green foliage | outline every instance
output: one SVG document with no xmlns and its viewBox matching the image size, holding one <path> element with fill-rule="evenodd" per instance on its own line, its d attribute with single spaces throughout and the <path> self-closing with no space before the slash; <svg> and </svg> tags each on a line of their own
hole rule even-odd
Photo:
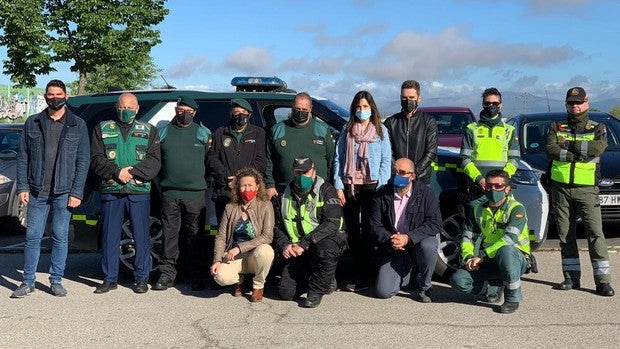
<svg viewBox="0 0 620 349">
<path fill-rule="evenodd" d="M 168 11 L 164 6 L 165 0 L 0 0 L 0 25 L 4 32 L 0 39 L 0 44 L 6 46 L 8 59 L 4 61 L 4 73 L 10 75 L 13 82 L 20 86 L 34 86 L 36 82 L 36 75 L 45 75 L 56 70 L 50 65 L 55 62 L 74 62 L 69 69 L 79 74 L 78 93 L 97 90 L 101 87 L 86 88 L 87 79 L 91 76 L 100 78 L 96 82 L 102 84 L 111 81 L 118 81 L 122 85 L 133 80 L 141 84 L 143 79 L 150 78 L 157 72 L 150 56 L 150 49 L 160 42 L 160 32 L 152 28 L 163 20 Z M 120 75 L 127 73 L 127 69 L 136 70 L 135 74 Z"/>
<path fill-rule="evenodd" d="M 611 114 L 618 118 L 620 118 L 620 106 L 615 106 L 611 108 L 609 112 Z"/>
</svg>

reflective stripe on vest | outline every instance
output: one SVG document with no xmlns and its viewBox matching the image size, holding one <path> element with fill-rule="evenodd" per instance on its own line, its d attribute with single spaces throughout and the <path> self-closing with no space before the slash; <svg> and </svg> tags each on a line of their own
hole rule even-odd
<svg viewBox="0 0 620 349">
<path fill-rule="evenodd" d="M 503 211 L 505 204 L 497 210 L 494 215 L 490 207 L 484 207 L 480 205 L 475 206 L 474 213 L 478 219 L 478 223 L 483 237 L 481 248 L 485 249 L 493 245 L 500 240 L 502 240 L 501 246 L 514 246 L 526 254 L 530 254 L 530 244 L 529 231 L 526 223 L 520 232 L 510 229 L 506 230 L 505 226 L 508 222 L 512 211 L 516 206 L 523 206 L 510 196 L 507 199 L 508 210 Z M 494 259 L 497 249 L 492 251 L 486 251 L 488 256 Z M 517 242 L 510 238 L 509 235 L 518 236 Z"/>
<path fill-rule="evenodd" d="M 486 126 L 475 123 L 470 123 L 467 127 L 473 135 L 473 149 L 469 150 L 461 150 L 462 154 L 466 154 L 471 156 L 471 160 L 477 168 L 484 167 L 491 167 L 500 169 L 504 169 L 508 161 L 509 149 L 509 145 L 514 133 L 514 126 L 502 123 L 490 129 Z M 472 178 L 475 178 L 470 168 L 464 165 L 465 173 Z M 510 152 L 510 155 L 515 155 L 514 152 Z"/>
<path fill-rule="evenodd" d="M 317 209 L 323 206 L 324 202 L 319 200 L 320 189 L 324 182 L 323 178 L 317 176 L 313 187 L 313 191 L 307 197 L 305 203 L 301 204 L 298 211 L 293 206 L 293 201 L 291 197 L 291 192 L 290 185 L 287 186 L 282 197 L 281 211 L 286 231 L 291 239 L 292 243 L 298 243 L 302 237 L 312 232 L 320 223 L 317 214 Z M 297 222 L 298 216 L 301 220 L 301 228 L 303 231 L 298 231 L 298 224 Z"/>
<path fill-rule="evenodd" d="M 581 161 L 568 162 L 560 160 L 553 160 L 551 168 L 551 177 L 554 181 L 567 184 L 590 185 L 595 185 L 596 169 L 597 164 L 601 159 L 596 157 L 585 162 Z M 585 128 L 591 130 L 591 132 L 577 133 L 572 130 L 568 124 L 559 124 L 556 135 L 558 142 L 565 140 L 572 141 L 579 141 L 583 142 L 581 152 L 587 152 L 587 146 L 588 142 L 593 141 L 595 137 L 594 128 L 599 124 L 590 120 Z M 565 160 L 568 151 L 562 149 L 560 158 Z"/>
<path fill-rule="evenodd" d="M 112 161 L 121 168 L 135 165 L 142 161 L 146 157 L 150 130 L 150 124 L 135 120 L 132 125 L 126 141 L 124 139 L 116 122 L 111 120 L 100 125 L 106 155 L 107 159 Z M 119 192 L 125 187 L 132 191 L 143 192 L 150 192 L 151 185 L 150 181 L 142 181 L 135 178 L 125 185 L 118 183 L 114 177 L 106 179 L 102 179 L 100 185 L 101 191 L 105 193 Z"/>
</svg>

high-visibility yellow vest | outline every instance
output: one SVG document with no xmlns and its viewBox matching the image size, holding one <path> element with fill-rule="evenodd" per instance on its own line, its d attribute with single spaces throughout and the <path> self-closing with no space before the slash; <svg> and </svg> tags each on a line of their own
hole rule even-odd
<svg viewBox="0 0 620 349">
<path fill-rule="evenodd" d="M 551 177 L 554 181 L 567 184 L 588 185 L 595 185 L 596 171 L 596 166 L 600 161 L 600 157 L 595 157 L 586 161 L 579 161 L 569 162 L 565 161 L 568 150 L 563 149 L 560 154 L 560 160 L 553 160 L 551 168 Z M 593 141 L 595 137 L 594 131 L 598 123 L 593 121 L 589 121 L 583 133 L 577 133 L 567 124 L 557 124 L 557 129 L 556 133 L 558 141 L 566 140 L 571 141 L 582 141 L 582 151 L 584 158 L 587 153 L 588 142 Z"/>
<path fill-rule="evenodd" d="M 470 156 L 472 162 L 465 165 L 464 171 L 470 178 L 474 179 L 480 174 L 484 175 L 484 173 L 480 173 L 479 168 L 490 168 L 503 169 L 511 176 L 516 172 L 517 167 L 508 162 L 509 148 L 510 141 L 514 136 L 515 128 L 503 122 L 490 129 L 486 126 L 478 123 L 470 123 L 467 127 L 470 132 L 474 135 L 473 140 L 474 144 Z"/>
<path fill-rule="evenodd" d="M 526 223 L 521 231 L 518 230 L 514 227 L 507 227 L 512 210 L 516 207 L 523 205 L 509 196 L 508 202 L 500 207 L 494 214 L 488 204 L 479 204 L 474 207 L 474 215 L 479 226 L 482 237 L 482 242 L 480 248 L 483 249 L 490 258 L 494 258 L 498 250 L 504 246 L 513 246 L 527 254 L 531 253 L 529 230 Z M 475 245 L 472 232 L 464 232 L 464 236 L 461 245 L 461 255 L 463 259 L 469 256 L 475 256 L 474 251 Z M 517 243 L 507 234 L 518 235 Z M 502 208 L 507 206 L 506 211 Z"/>
<path fill-rule="evenodd" d="M 295 209 L 291 195 L 291 187 L 287 186 L 282 197 L 281 207 L 281 211 L 287 233 L 291 239 L 292 243 L 297 243 L 306 235 L 312 232 L 320 223 L 317 214 L 317 209 L 323 206 L 324 202 L 320 200 L 320 189 L 324 182 L 323 178 L 317 175 L 312 194 L 307 195 L 306 202 L 300 204 L 299 210 Z"/>
</svg>

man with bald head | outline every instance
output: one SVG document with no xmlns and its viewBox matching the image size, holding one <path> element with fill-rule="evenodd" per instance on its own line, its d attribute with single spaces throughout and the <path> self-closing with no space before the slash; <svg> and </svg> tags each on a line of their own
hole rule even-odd
<svg viewBox="0 0 620 349">
<path fill-rule="evenodd" d="M 116 107 L 117 115 L 113 119 L 101 122 L 94 130 L 91 145 L 91 170 L 100 178 L 102 237 L 102 267 L 105 278 L 102 284 L 96 288 L 95 293 L 100 294 L 116 289 L 119 269 L 120 243 L 125 212 L 128 212 L 135 246 L 134 273 L 135 282 L 132 289 L 137 293 L 144 293 L 148 291 L 147 283 L 151 267 L 149 226 L 151 181 L 160 171 L 160 142 L 157 129 L 148 123 L 135 120 L 139 107 L 136 95 L 129 93 L 122 93 L 119 98 Z"/>
<path fill-rule="evenodd" d="M 414 299 L 420 302 L 427 303 L 433 302 L 430 297 L 431 279 L 437 259 L 437 250 L 438 246 L 437 235 L 441 231 L 442 222 L 438 200 L 430 188 L 422 183 L 417 181 L 414 163 L 409 158 L 400 158 L 394 163 L 392 171 L 393 175 L 391 180 L 384 186 L 378 190 L 373 201 L 373 208 L 370 220 L 372 233 L 376 238 L 383 256 L 376 282 L 376 293 L 378 298 L 389 298 L 397 294 L 402 287 L 407 287 L 413 282 L 417 285 L 417 289 L 414 293 Z M 414 261 L 418 268 L 417 276 L 413 269 Z"/>
</svg>

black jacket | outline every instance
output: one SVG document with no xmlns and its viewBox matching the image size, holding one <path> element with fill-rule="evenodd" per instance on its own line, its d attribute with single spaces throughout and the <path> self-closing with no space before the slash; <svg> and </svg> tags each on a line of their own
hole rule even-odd
<svg viewBox="0 0 620 349">
<path fill-rule="evenodd" d="M 319 196 L 324 203 L 322 207 L 317 208 L 317 213 L 320 223 L 314 230 L 306 235 L 300 240 L 299 245 L 306 250 L 312 245 L 329 236 L 338 236 L 342 239 L 343 245 L 347 235 L 341 231 L 340 227 L 343 217 L 343 212 L 337 194 L 336 189 L 330 184 L 325 181 L 319 190 Z M 279 195 L 272 200 L 274 207 L 275 222 L 274 231 L 274 242 L 278 252 L 283 250 L 285 246 L 292 243 L 291 239 L 286 230 L 283 218 L 281 212 L 281 200 Z M 309 194 L 312 194 L 312 189 Z"/>
<path fill-rule="evenodd" d="M 232 176 L 239 170 L 245 167 L 252 167 L 258 169 L 261 173 L 265 173 L 266 150 L 265 145 L 266 136 L 265 131 L 261 128 L 251 124 L 247 124 L 245 131 L 239 143 L 229 126 L 224 126 L 217 129 L 212 137 L 212 142 L 207 156 L 208 158 L 207 162 L 208 172 L 214 179 L 214 183 L 215 189 L 223 189 L 228 190 L 228 184 L 227 177 Z"/>
<path fill-rule="evenodd" d="M 407 219 L 408 231 L 399 233 L 406 233 L 409 237 L 410 242 L 416 244 L 426 237 L 433 236 L 441 232 L 442 224 L 442 220 L 438 201 L 430 188 L 426 185 L 416 180 L 413 184 L 412 193 L 407 204 L 405 213 Z M 390 236 L 396 233 L 395 224 L 394 201 L 394 188 L 391 181 L 388 184 L 380 188 L 376 193 L 373 203 L 372 214 L 370 218 L 371 232 L 376 239 L 380 247 L 391 250 L 390 241 Z"/>
<path fill-rule="evenodd" d="M 431 163 L 435 160 L 437 151 L 437 125 L 435 119 L 430 115 L 417 110 L 410 119 L 402 112 L 396 114 L 385 120 L 384 124 L 388 131 L 392 147 L 392 156 L 394 160 L 401 158 L 409 158 L 415 163 L 415 170 L 418 179 L 425 183 L 430 183 L 431 167 Z"/>
</svg>

